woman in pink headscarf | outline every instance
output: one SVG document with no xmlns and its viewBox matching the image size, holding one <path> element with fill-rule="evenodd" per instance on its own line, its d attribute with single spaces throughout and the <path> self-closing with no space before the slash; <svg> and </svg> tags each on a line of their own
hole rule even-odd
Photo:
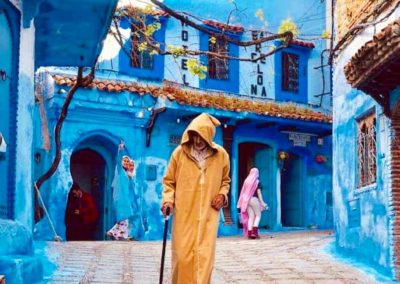
<svg viewBox="0 0 400 284">
<path fill-rule="evenodd" d="M 258 230 L 258 226 L 261 218 L 261 211 L 266 210 L 268 206 L 263 200 L 261 192 L 259 185 L 259 172 L 257 168 L 252 168 L 249 174 L 245 180 L 241 190 L 237 206 L 240 210 L 243 227 L 243 234 L 248 236 L 249 239 L 259 238 Z"/>
</svg>

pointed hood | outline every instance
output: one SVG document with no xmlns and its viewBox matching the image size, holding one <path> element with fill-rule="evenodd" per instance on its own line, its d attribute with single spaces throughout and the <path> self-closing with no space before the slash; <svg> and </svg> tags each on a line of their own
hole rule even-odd
<svg viewBox="0 0 400 284">
<path fill-rule="evenodd" d="M 206 113 L 203 113 L 193 119 L 184 132 L 182 136 L 181 143 L 182 146 L 190 141 L 189 131 L 195 132 L 199 134 L 208 144 L 212 149 L 217 149 L 217 145 L 213 141 L 216 131 L 216 127 L 220 125 L 220 122 L 214 117 Z"/>
</svg>

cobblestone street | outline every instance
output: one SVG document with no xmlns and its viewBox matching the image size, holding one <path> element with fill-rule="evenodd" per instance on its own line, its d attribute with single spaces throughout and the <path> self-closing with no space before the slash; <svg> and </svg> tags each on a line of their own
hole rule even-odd
<svg viewBox="0 0 400 284">
<path fill-rule="evenodd" d="M 212 279 L 212 283 L 324 283 L 376 283 L 373 279 L 362 272 L 340 262 L 323 252 L 324 247 L 333 241 L 333 236 L 328 232 L 293 232 L 268 235 L 263 234 L 261 240 L 247 240 L 239 237 L 219 238 L 217 242 L 217 251 L 216 262 Z M 51 243 L 48 252 L 51 259 L 56 261 L 58 266 L 49 283 L 158 283 L 162 242 L 137 242 L 133 241 L 117 242 L 108 241 L 106 242 L 73 242 Z M 170 245 L 168 241 L 164 277 L 164 283 L 169 283 L 170 267 Z"/>
</svg>

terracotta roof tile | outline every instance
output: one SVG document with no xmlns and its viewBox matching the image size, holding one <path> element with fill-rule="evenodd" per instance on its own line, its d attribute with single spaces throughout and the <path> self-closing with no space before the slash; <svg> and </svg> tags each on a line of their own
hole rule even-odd
<svg viewBox="0 0 400 284">
<path fill-rule="evenodd" d="M 296 45 L 308 48 L 313 48 L 316 46 L 311 42 L 309 42 L 297 40 L 291 40 L 289 43 L 289 44 L 294 45 Z"/>
<path fill-rule="evenodd" d="M 211 20 L 202 20 L 203 24 L 210 26 L 211 26 L 218 29 L 223 30 L 240 33 L 244 31 L 244 29 L 242 26 L 236 25 L 229 25 L 219 22 Z"/>
<path fill-rule="evenodd" d="M 150 95 L 154 97 L 158 97 L 167 99 L 171 101 L 175 101 L 179 104 L 184 105 L 198 106 L 239 112 L 244 111 L 267 116 L 287 118 L 309 121 L 328 123 L 332 123 L 332 117 L 323 113 L 304 108 L 291 104 L 280 104 L 273 102 L 265 102 L 252 100 L 248 98 L 236 97 L 222 93 L 215 92 L 213 93 L 200 91 L 196 90 L 182 89 L 181 86 L 175 83 L 166 82 L 161 86 L 141 85 L 137 83 L 132 83 L 121 81 L 115 81 L 95 79 L 92 84 L 92 88 L 96 88 L 102 91 L 115 92 L 120 92 L 125 91 L 141 95 Z M 70 77 L 62 75 L 53 75 L 56 84 L 71 87 L 76 81 L 75 77 Z"/>
<path fill-rule="evenodd" d="M 400 60 L 399 56 L 400 48 L 400 18 L 387 26 L 359 49 L 344 68 L 344 72 L 347 80 L 352 86 L 370 94 L 385 94 L 393 90 L 396 86 L 400 84 Z"/>
<path fill-rule="evenodd" d="M 159 16 L 168 17 L 169 15 L 168 13 L 162 10 L 152 9 L 145 9 L 131 5 L 128 5 L 122 8 L 122 10 L 126 13 L 127 16 L 134 18 L 138 15 L 144 14 L 147 15 L 155 16 L 155 17 Z"/>
</svg>

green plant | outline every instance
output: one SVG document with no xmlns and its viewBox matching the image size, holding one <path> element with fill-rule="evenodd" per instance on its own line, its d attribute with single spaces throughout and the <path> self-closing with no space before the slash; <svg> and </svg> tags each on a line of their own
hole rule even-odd
<svg viewBox="0 0 400 284">
<path fill-rule="evenodd" d="M 299 32 L 297 25 L 292 21 L 290 17 L 289 18 L 282 20 L 280 26 L 279 25 L 278 32 L 279 34 L 284 33 L 289 31 L 292 32 L 293 36 L 294 37 L 298 36 Z"/>
<path fill-rule="evenodd" d="M 194 59 L 189 59 L 187 62 L 187 64 L 188 70 L 190 74 L 198 76 L 201 79 L 205 79 L 207 70 L 207 66 L 205 66 L 198 62 L 198 60 Z"/>
</svg>

